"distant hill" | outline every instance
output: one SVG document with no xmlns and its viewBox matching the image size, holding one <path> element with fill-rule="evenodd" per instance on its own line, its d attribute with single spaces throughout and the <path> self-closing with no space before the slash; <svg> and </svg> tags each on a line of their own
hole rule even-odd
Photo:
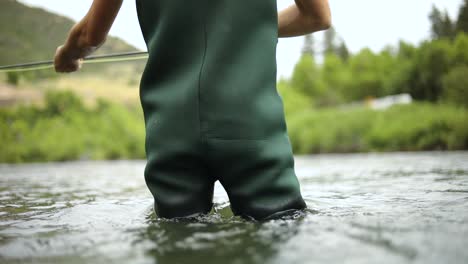
<svg viewBox="0 0 468 264">
<path fill-rule="evenodd" d="M 0 0 L 0 65 L 14 64 L 19 63 L 42 60 L 48 60 L 52 59 L 56 47 L 62 44 L 66 38 L 68 32 L 75 22 L 68 18 L 52 13 L 40 8 L 29 7 L 15 0 Z M 105 54 L 137 50 L 137 48 L 118 38 L 113 37 L 109 37 L 106 42 L 96 54 Z"/>
</svg>

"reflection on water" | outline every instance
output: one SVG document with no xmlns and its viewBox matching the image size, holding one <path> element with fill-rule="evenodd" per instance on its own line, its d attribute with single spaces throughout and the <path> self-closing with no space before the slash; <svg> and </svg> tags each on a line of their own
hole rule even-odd
<svg viewBox="0 0 468 264">
<path fill-rule="evenodd" d="M 156 218 L 152 210 L 152 198 L 145 186 L 143 176 L 144 162 L 140 161 L 58 163 L 54 164 L 0 165 L 0 263 L 30 262 L 39 263 L 99 263 L 103 262 L 136 263 L 364 263 L 468 263 L 468 253 L 465 249 L 468 239 L 468 152 L 453 153 L 407 153 L 356 155 L 325 155 L 296 158 L 296 170 L 301 180 L 301 187 L 309 209 L 277 220 L 260 223 L 245 221 L 231 215 L 227 196 L 218 184 L 215 191 L 215 208 L 213 214 L 195 219 L 171 221 Z"/>
<path fill-rule="evenodd" d="M 158 263 L 218 263 L 222 262 L 235 263 L 263 263 L 267 260 L 274 257 L 281 244 L 292 238 L 297 232 L 298 228 L 301 224 L 300 214 L 286 219 L 264 223 L 253 223 L 230 217 L 225 217 L 220 214 L 184 221 L 165 221 L 153 219 L 145 230 L 139 234 L 139 242 L 152 241 L 148 254 L 156 259 Z"/>
</svg>

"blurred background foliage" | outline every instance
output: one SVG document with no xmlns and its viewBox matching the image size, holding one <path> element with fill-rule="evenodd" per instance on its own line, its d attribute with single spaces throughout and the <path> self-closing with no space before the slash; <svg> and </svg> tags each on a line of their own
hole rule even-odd
<svg viewBox="0 0 468 264">
<path fill-rule="evenodd" d="M 45 103 L 43 107 L 35 106 L 21 106 L 0 110 L 0 137 L 2 141 L 2 147 L 0 151 L 0 161 L 9 163 L 24 162 L 59 161 L 82 159 L 105 159 L 144 158 L 144 123 L 140 107 L 126 107 L 120 104 L 113 103 L 100 99 L 94 107 L 86 107 L 80 98 L 70 91 L 62 91 L 60 92 L 47 92 L 45 96 Z"/>
<path fill-rule="evenodd" d="M 317 43 L 312 34 L 305 37 L 302 55 L 290 78 L 278 80 L 278 90 L 283 99 L 290 137 L 296 154 L 340 152 L 447 150 L 468 150 L 468 1 L 464 0 L 456 20 L 452 20 L 445 11 L 434 7 L 429 15 L 431 23 L 431 38 L 416 46 L 402 41 L 379 52 L 365 49 L 353 54 L 347 49 L 346 44 L 335 29 L 326 30 L 322 43 Z M 81 159 L 117 159 L 144 158 L 144 124 L 138 97 L 138 81 L 145 63 L 133 62 L 110 66 L 95 65 L 86 67 L 84 72 L 60 77 L 50 71 L 7 74 L 0 79 L 0 89 L 11 92 L 13 99 L 0 100 L 0 162 L 26 162 L 59 161 Z M 413 103 L 378 109 L 371 108 L 373 99 L 400 94 L 409 94 L 413 99 Z M 51 54 L 32 56 L 29 52 L 19 50 L 14 54 L 5 55 L 2 51 L 1 64 L 7 64 L 19 58 L 26 60 L 50 58 Z M 25 27 L 31 27 L 31 16 L 47 16 L 51 20 L 63 25 L 63 29 L 56 31 L 65 34 L 72 22 L 65 23 L 66 18 L 50 18 L 56 16 L 45 11 L 29 11 L 31 15 L 25 21 Z M 109 53 L 136 49 L 111 38 L 102 52 Z M 12 35 L 18 35 L 16 42 L 26 43 L 25 34 L 7 31 Z M 27 8 L 12 0 L 7 0 L 1 4 L 9 3 L 11 8 Z M 30 37 L 39 41 L 46 34 L 39 32 Z M 10 47 L 0 40 L 0 49 L 15 50 Z M 0 19 L 7 19 L 2 14 L 8 15 L 4 8 L 0 8 Z M 52 43 L 45 43 L 46 48 L 40 50 L 50 50 Z M 58 36 L 60 41 L 66 36 Z"/>
</svg>

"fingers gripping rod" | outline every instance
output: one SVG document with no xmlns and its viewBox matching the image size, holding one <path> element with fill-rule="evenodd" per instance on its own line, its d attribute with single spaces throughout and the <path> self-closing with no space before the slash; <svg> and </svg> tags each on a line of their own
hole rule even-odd
<svg viewBox="0 0 468 264">
<path fill-rule="evenodd" d="M 85 58 L 83 62 L 87 64 L 98 63 L 114 62 L 125 61 L 130 61 L 144 59 L 148 59 L 148 52 L 135 51 L 137 52 L 128 52 L 118 53 L 103 55 L 99 55 L 89 56 Z M 27 63 L 18 64 L 12 65 L 0 66 L 0 73 L 17 72 L 29 71 L 38 70 L 49 69 L 54 67 L 54 60 L 49 60 L 47 61 L 42 61 Z"/>
</svg>

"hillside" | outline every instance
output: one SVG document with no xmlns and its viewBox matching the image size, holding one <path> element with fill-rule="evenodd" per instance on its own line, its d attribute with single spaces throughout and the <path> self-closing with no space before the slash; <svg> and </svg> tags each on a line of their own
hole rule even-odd
<svg viewBox="0 0 468 264">
<path fill-rule="evenodd" d="M 95 64 L 85 65 L 79 72 L 72 74 L 57 74 L 52 69 L 26 72 L 22 73 L 15 73 L 10 76 L 6 74 L 0 74 L 0 107 L 8 107 L 20 104 L 41 104 L 45 93 L 49 90 L 71 90 L 82 98 L 85 103 L 92 104 L 99 98 L 103 98 L 120 103 L 128 104 L 139 104 L 138 89 L 139 80 L 145 64 L 144 60 L 126 62 Z M 15 0 L 0 0 L 0 65 L 7 65 L 52 59 L 57 46 L 61 45 L 66 38 L 69 30 L 75 22 L 66 17 L 51 13 L 43 9 L 27 6 Z M 121 52 L 136 51 L 136 48 L 115 37 L 108 37 L 106 42 L 95 54 L 108 54 Z M 12 76 L 16 81 L 8 80 Z"/>
<path fill-rule="evenodd" d="M 29 7 L 15 0 L 0 0 L 0 65 L 4 65 L 41 60 L 48 60 L 52 58 L 56 47 L 63 43 L 69 30 L 75 22 L 68 18 L 52 13 L 40 8 Z M 109 37 L 106 42 L 100 49 L 98 53 L 104 54 L 128 51 L 134 51 L 138 49 L 115 37 Z"/>
</svg>

